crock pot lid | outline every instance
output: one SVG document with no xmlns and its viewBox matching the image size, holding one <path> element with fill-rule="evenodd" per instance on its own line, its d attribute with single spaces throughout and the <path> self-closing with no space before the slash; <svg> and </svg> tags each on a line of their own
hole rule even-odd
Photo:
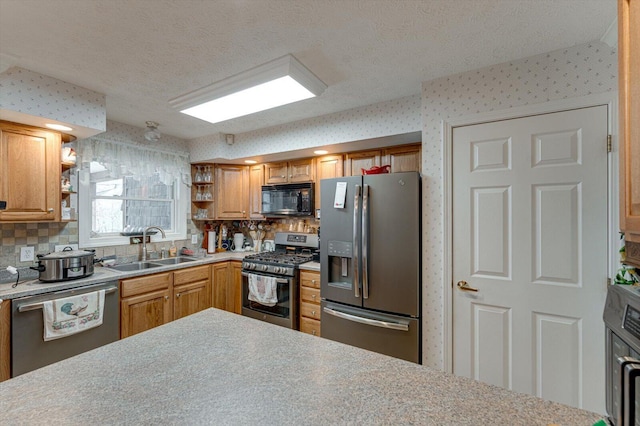
<svg viewBox="0 0 640 426">
<path fill-rule="evenodd" d="M 72 251 L 67 251 L 53 252 L 42 256 L 38 258 L 42 259 L 64 259 L 68 258 L 81 257 L 94 256 L 94 252 L 82 250 L 70 250 Z"/>
</svg>

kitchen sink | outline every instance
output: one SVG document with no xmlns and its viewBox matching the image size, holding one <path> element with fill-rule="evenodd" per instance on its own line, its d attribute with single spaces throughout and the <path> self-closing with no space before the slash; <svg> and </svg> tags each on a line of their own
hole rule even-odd
<svg viewBox="0 0 640 426">
<path fill-rule="evenodd" d="M 157 259 L 151 260 L 152 263 L 162 265 L 172 265 L 179 264 L 187 262 L 191 262 L 196 260 L 198 259 L 186 257 L 174 257 L 176 258 Z"/>
<path fill-rule="evenodd" d="M 148 269 L 152 268 L 156 268 L 162 266 L 161 264 L 157 264 L 149 262 L 135 262 L 133 263 L 123 264 L 111 266 L 110 268 L 120 271 L 135 271 Z"/>
</svg>

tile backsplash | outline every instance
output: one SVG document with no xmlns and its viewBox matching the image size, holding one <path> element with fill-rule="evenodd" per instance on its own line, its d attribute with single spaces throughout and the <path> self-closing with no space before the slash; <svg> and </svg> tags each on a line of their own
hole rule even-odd
<svg viewBox="0 0 640 426">
<path fill-rule="evenodd" d="M 9 265 L 16 266 L 31 266 L 33 262 L 19 262 L 21 247 L 28 246 L 34 247 L 36 254 L 45 254 L 54 251 L 56 245 L 73 244 L 78 244 L 78 230 L 76 221 L 67 223 L 6 223 L 0 224 L 1 239 L 2 247 L 0 251 L 0 267 L 4 267 Z"/>
</svg>

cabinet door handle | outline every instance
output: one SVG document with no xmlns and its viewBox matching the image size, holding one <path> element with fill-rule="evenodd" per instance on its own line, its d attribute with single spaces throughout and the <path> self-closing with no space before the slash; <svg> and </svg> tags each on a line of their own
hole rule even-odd
<svg viewBox="0 0 640 426">
<path fill-rule="evenodd" d="M 53 208 L 49 208 L 46 210 L 50 213 L 54 212 L 54 209 Z"/>
<path fill-rule="evenodd" d="M 315 284 L 316 282 L 316 280 L 314 279 L 310 281 L 313 283 L 311 284 Z"/>
<path fill-rule="evenodd" d="M 165 300 L 169 300 L 169 296 L 165 296 Z"/>
<path fill-rule="evenodd" d="M 179 298 L 181 295 L 182 294 L 178 293 L 176 294 L 176 298 Z"/>
<path fill-rule="evenodd" d="M 316 331 L 314 330 L 312 330 L 312 335 L 316 336 L 314 335 L 316 335 Z"/>
<path fill-rule="evenodd" d="M 314 309 L 311 313 L 313 317 L 314 316 L 315 317 L 316 316 L 316 312 Z"/>
<path fill-rule="evenodd" d="M 314 295 L 316 294 L 312 295 L 312 299 L 315 300 L 316 299 L 316 295 Z"/>
</svg>

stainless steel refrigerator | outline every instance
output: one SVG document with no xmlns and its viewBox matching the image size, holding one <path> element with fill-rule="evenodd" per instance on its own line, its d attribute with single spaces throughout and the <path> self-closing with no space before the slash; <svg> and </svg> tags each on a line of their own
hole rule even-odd
<svg viewBox="0 0 640 426">
<path fill-rule="evenodd" d="M 320 245 L 321 263 L 321 336 L 326 338 L 421 364 L 421 178 L 417 172 L 405 172 L 326 179 L 321 181 L 321 241 Z"/>
</svg>

